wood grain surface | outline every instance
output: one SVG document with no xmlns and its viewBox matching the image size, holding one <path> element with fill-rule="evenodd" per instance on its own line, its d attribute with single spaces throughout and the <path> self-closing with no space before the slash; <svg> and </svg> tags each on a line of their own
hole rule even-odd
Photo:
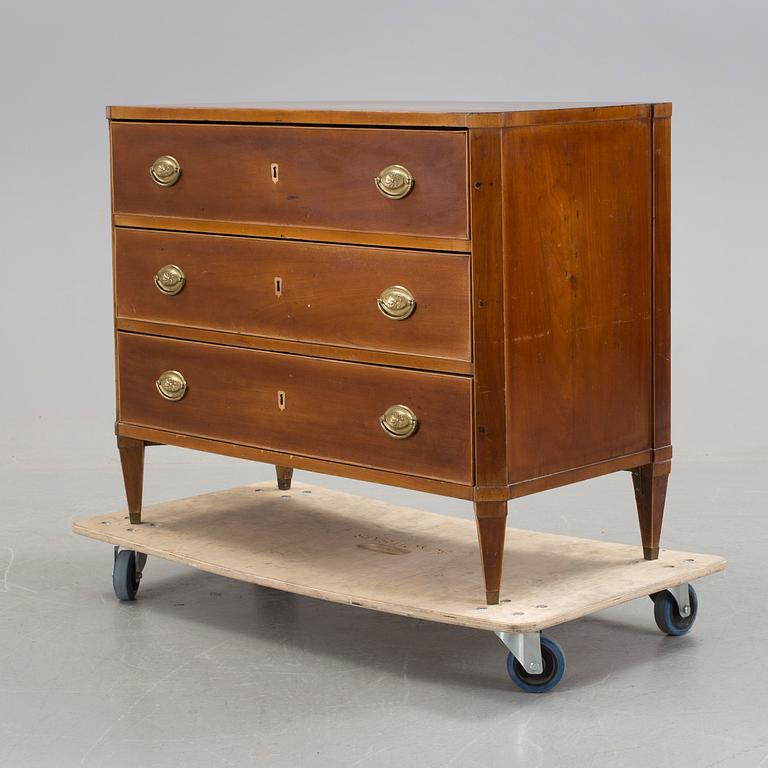
<svg viewBox="0 0 768 768">
<path fill-rule="evenodd" d="M 657 459 L 668 459 L 671 455 L 671 177 L 671 122 L 663 111 L 657 111 L 652 124 L 653 136 L 653 317 L 653 446 Z"/>
<path fill-rule="evenodd" d="M 236 579 L 326 600 L 412 617 L 494 631 L 524 632 L 541 630 L 637 598 L 644 598 L 649 630 L 653 626 L 652 607 L 645 595 L 725 569 L 723 557 L 662 550 L 657 561 L 644 561 L 640 547 L 508 528 L 506 532 L 505 568 L 499 605 L 486 606 L 475 526 L 472 521 L 437 515 L 294 482 L 290 491 L 280 491 L 270 482 L 145 507 L 143 525 L 131 525 L 125 512 L 86 518 L 73 523 L 75 533 Z M 144 578 L 152 579 L 152 568 L 147 567 Z"/>
<path fill-rule="evenodd" d="M 473 367 L 472 362 L 396 352 L 386 352 L 361 348 L 296 341 L 228 332 L 216 331 L 172 324 L 119 318 L 116 326 L 120 330 L 192 341 L 201 341 L 210 343 L 317 357 L 433 371 L 472 375 Z"/>
<path fill-rule="evenodd" d="M 443 251 L 462 253 L 470 253 L 472 243 L 465 237 L 453 238 L 385 232 L 363 231 L 351 229 L 295 226 L 291 225 L 187 218 L 172 216 L 114 213 L 113 218 L 114 226 L 180 232 L 220 234 L 315 242 Z"/>
<path fill-rule="evenodd" d="M 659 478 L 670 468 L 670 104 L 402 103 L 330 103 L 110 108 L 117 335 L 119 356 L 118 409 L 118 434 L 294 466 L 291 456 L 315 468 L 492 503 L 627 468 Z M 383 391 L 396 402 L 413 393 L 427 417 L 413 439 L 379 444 L 377 417 Z M 168 364 L 159 350 L 173 350 L 198 380 L 182 403 L 158 402 L 153 380 Z M 389 163 L 402 163 L 412 170 L 417 184 L 404 200 L 386 200 L 376 189 L 372 178 Z M 417 298 L 417 311 L 403 323 L 385 319 L 374 302 L 384 286 L 407 286 Z M 641 527 L 652 550 L 662 518 L 663 493 L 642 494 Z M 180 159 L 183 175 L 175 186 L 162 188 L 150 181 L 149 164 L 162 153 Z M 162 296 L 151 278 L 166 262 L 181 265 L 189 280 L 179 296 Z M 286 376 L 306 410 L 272 414 L 272 391 Z M 324 410 L 344 415 L 341 427 Z"/>
<path fill-rule="evenodd" d="M 235 221 L 461 238 L 468 237 L 466 134 L 462 132 L 311 127 L 130 123 L 112 123 L 114 212 L 121 214 L 149 214 L 207 220 Z M 414 177 L 413 190 L 403 199 L 386 199 L 377 189 L 373 179 L 390 164 L 404 165 Z M 148 168 L 161 155 L 173 155 L 181 165 L 181 178 L 171 187 L 161 187 L 152 181 Z M 278 183 L 273 182 L 272 164 L 278 165 Z"/>
<path fill-rule="evenodd" d="M 465 255 L 204 235 L 169 233 L 117 228 L 116 233 L 116 287 L 118 319 L 129 319 L 306 342 L 471 361 L 469 261 Z M 406 320 L 389 320 L 379 309 L 376 301 L 383 290 L 396 284 L 408 288 L 416 300 L 416 311 Z M 154 285 L 155 272 L 168 263 L 182 268 L 186 278 L 184 289 L 176 295 L 165 295 Z"/>
<path fill-rule="evenodd" d="M 622 104 L 599 102 L 445 102 L 349 101 L 323 102 L 304 102 L 243 103 L 210 105 L 138 106 L 112 106 L 107 108 L 107 116 L 113 120 L 191 121 L 219 121 L 237 123 L 316 124 L 329 125 L 442 127 L 450 128 L 471 127 L 498 127 L 513 125 L 596 120 L 610 120 L 649 117 L 652 104 Z M 654 104 L 655 109 L 671 113 L 671 104 Z"/>
<path fill-rule="evenodd" d="M 504 131 L 505 246 L 505 320 L 507 332 L 507 389 L 510 399 L 507 415 L 510 481 L 514 483 L 646 450 L 650 447 L 651 397 L 651 133 L 648 119 L 525 127 Z"/>
<path fill-rule="evenodd" d="M 471 380 L 463 377 L 351 363 L 119 333 L 120 414 L 122 422 L 230 442 L 468 484 L 472 484 L 471 414 Z M 420 424 L 413 437 L 394 439 L 384 432 L 378 420 L 389 406 L 404 404 L 415 412 Z M 184 399 L 174 402 L 163 399 L 154 383 L 164 370 L 180 371 L 189 386 Z"/>
<path fill-rule="evenodd" d="M 252 461 L 264 462 L 280 466 L 290 466 L 302 470 L 368 482 L 400 487 L 427 493 L 467 500 L 474 499 L 474 487 L 469 485 L 417 476 L 325 459 L 316 458 L 240 444 L 187 435 L 176 432 L 118 422 L 115 426 L 117 434 L 158 444 L 171 446 Z"/>
<path fill-rule="evenodd" d="M 511 405 L 514 393 L 507 390 L 505 378 L 504 263 L 503 258 L 502 133 L 500 129 L 483 129 L 470 131 L 470 175 L 471 199 L 473 359 L 475 364 L 474 411 L 475 430 L 476 484 L 487 493 L 497 493 L 507 485 L 507 441 L 505 416 L 508 396 Z"/>
</svg>

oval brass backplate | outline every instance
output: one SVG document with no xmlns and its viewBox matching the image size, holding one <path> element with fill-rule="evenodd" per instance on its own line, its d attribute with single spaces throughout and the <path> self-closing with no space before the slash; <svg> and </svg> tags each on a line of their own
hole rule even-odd
<svg viewBox="0 0 768 768">
<path fill-rule="evenodd" d="M 173 370 L 169 370 L 162 373 L 156 382 L 156 386 L 159 393 L 166 399 L 172 401 L 179 401 L 185 396 L 187 389 L 187 384 L 185 379 L 180 372 Z"/>
<path fill-rule="evenodd" d="M 411 316 L 416 306 L 416 302 L 412 293 L 406 287 L 395 285 L 387 288 L 380 294 L 377 300 L 377 305 L 382 314 L 388 318 L 395 320 L 404 320 Z"/>
<path fill-rule="evenodd" d="M 177 182 L 181 173 L 181 168 L 179 162 L 172 156 L 168 155 L 164 155 L 157 158 L 150 167 L 150 176 L 158 185 L 165 186 L 171 186 Z"/>
<path fill-rule="evenodd" d="M 404 197 L 409 194 L 414 184 L 414 180 L 412 175 L 408 169 L 401 165 L 396 164 L 385 167 L 374 180 L 377 188 L 385 197 L 393 199 L 399 199 Z"/>
<path fill-rule="evenodd" d="M 186 280 L 184 273 L 177 265 L 169 264 L 160 268 L 157 272 L 154 278 L 155 285 L 163 294 L 170 295 L 178 294 L 184 287 Z"/>
<path fill-rule="evenodd" d="M 418 420 L 414 412 L 408 407 L 401 404 L 397 404 L 389 407 L 380 417 L 379 421 L 382 428 L 388 435 L 396 439 L 404 439 L 409 437 L 414 434 L 418 426 Z"/>
</svg>

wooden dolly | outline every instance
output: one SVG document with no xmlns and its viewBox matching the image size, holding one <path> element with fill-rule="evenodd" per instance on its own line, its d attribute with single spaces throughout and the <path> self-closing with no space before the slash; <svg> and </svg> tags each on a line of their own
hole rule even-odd
<svg viewBox="0 0 768 768">
<path fill-rule="evenodd" d="M 493 631 L 508 649 L 507 666 L 510 677 L 525 692 L 541 692 L 553 689 L 565 673 L 565 655 L 556 643 L 540 634 L 545 629 L 648 594 L 654 601 L 654 616 L 660 629 L 671 636 L 688 633 L 697 614 L 697 597 L 690 581 L 725 569 L 723 557 L 663 550 L 657 560 L 644 561 L 640 547 L 508 528 L 505 558 L 506 568 L 499 605 L 486 605 L 478 577 L 479 553 L 474 522 L 438 515 L 298 483 L 290 491 L 276 489 L 272 483 L 261 483 L 146 507 L 141 524 L 130 524 L 126 511 L 75 521 L 73 532 L 114 545 L 113 587 L 120 600 L 134 600 L 148 554 L 239 580 L 303 595 L 400 615 Z"/>
</svg>

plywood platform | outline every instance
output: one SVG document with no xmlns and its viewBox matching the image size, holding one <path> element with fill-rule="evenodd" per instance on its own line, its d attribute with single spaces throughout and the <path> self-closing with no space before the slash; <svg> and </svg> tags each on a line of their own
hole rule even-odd
<svg viewBox="0 0 768 768">
<path fill-rule="evenodd" d="M 663 550 L 658 561 L 644 562 L 640 545 L 625 545 L 508 528 L 501 599 L 499 606 L 485 606 L 478 544 L 474 522 L 414 510 L 298 483 L 289 491 L 278 491 L 272 483 L 263 483 L 145 507 L 142 525 L 130 525 L 125 511 L 76 521 L 73 526 L 75 533 L 240 580 L 323 599 L 408 616 L 495 631 L 523 632 L 539 630 L 642 596 L 725 569 L 722 557 Z"/>
</svg>

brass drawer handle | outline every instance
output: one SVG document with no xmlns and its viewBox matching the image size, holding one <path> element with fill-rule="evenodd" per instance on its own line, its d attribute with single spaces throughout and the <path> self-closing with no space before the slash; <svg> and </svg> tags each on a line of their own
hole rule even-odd
<svg viewBox="0 0 768 768">
<path fill-rule="evenodd" d="M 173 370 L 169 370 L 162 373 L 156 382 L 156 386 L 159 393 L 166 399 L 172 401 L 179 401 L 185 396 L 187 389 L 187 383 L 183 376 L 180 372 Z"/>
<path fill-rule="evenodd" d="M 406 287 L 395 285 L 384 289 L 377 299 L 377 304 L 379 309 L 385 317 L 395 320 L 404 320 L 411 316 L 416 306 L 416 302 L 411 292 Z"/>
<path fill-rule="evenodd" d="M 181 174 L 181 168 L 179 162 L 173 157 L 169 155 L 164 155 L 157 158 L 150 167 L 150 176 L 158 185 L 165 186 L 172 186 L 177 182 Z"/>
<path fill-rule="evenodd" d="M 154 278 L 155 285 L 163 294 L 170 295 L 176 295 L 184 288 L 186 280 L 185 273 L 177 266 L 172 264 L 168 264 L 159 269 Z"/>
<path fill-rule="evenodd" d="M 377 188 L 386 198 L 397 199 L 402 198 L 409 194 L 414 184 L 414 180 L 412 174 L 404 166 L 395 164 L 385 167 L 374 180 Z"/>
<path fill-rule="evenodd" d="M 390 436 L 396 439 L 404 439 L 409 437 L 414 434 L 418 426 L 418 420 L 414 412 L 408 407 L 404 405 L 398 404 L 389 407 L 379 420 L 383 430 Z"/>
</svg>

